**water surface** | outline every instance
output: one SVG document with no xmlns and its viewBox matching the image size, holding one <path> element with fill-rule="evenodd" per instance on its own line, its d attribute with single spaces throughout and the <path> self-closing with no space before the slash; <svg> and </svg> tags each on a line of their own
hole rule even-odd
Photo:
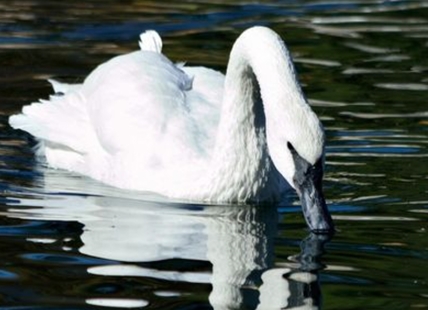
<svg viewBox="0 0 428 310">
<path fill-rule="evenodd" d="M 428 4 L 424 0 L 404 1 L 265 1 L 261 3 L 245 1 L 90 1 L 79 3 L 28 0 L 0 3 L 0 237 L 0 309 L 96 309 L 111 308 L 164 309 L 289 309 L 296 307 L 332 309 L 428 309 L 427 233 L 428 205 L 428 58 Z M 230 48 L 239 33 L 255 23 L 272 27 L 283 37 L 292 52 L 305 93 L 326 127 L 328 140 L 325 193 L 339 232 L 331 240 L 308 234 L 296 195 L 279 206 L 201 206 L 165 202 L 157 197 L 117 190 L 78 175 L 49 169 L 35 161 L 32 152 L 34 141 L 24 133 L 11 130 L 6 123 L 8 115 L 18 112 L 23 105 L 47 97 L 50 91 L 46 78 L 55 78 L 70 82 L 79 82 L 97 65 L 113 56 L 137 49 L 138 34 L 147 29 L 158 29 L 164 40 L 164 51 L 172 60 L 213 67 L 224 72 Z"/>
</svg>

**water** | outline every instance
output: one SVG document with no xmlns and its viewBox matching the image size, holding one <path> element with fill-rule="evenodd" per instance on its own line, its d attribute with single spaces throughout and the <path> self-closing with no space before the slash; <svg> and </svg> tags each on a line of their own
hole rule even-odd
<svg viewBox="0 0 428 310">
<path fill-rule="evenodd" d="M 428 3 L 424 1 L 266 1 L 262 3 L 242 1 L 162 1 L 87 1 L 80 3 L 29 0 L 0 2 L 0 237 L 0 309 L 76 309 L 131 308 L 156 309 L 244 309 L 309 306 L 325 309 L 423 309 L 428 307 L 427 235 L 428 203 L 428 58 Z M 231 45 L 242 30 L 254 24 L 271 26 L 285 39 L 294 56 L 300 79 L 311 103 L 326 127 L 328 140 L 325 192 L 338 229 L 337 234 L 330 240 L 308 234 L 295 195 L 288 206 L 209 207 L 167 203 L 155 198 L 113 189 L 78 175 L 51 170 L 35 162 L 31 152 L 34 143 L 25 133 L 12 131 L 7 125 L 7 116 L 18 111 L 22 105 L 47 96 L 51 91 L 44 79 L 53 77 L 72 82 L 81 81 L 91 69 L 112 56 L 136 49 L 139 32 L 149 28 L 157 29 L 164 38 L 164 51 L 172 60 L 213 67 L 224 71 Z"/>
</svg>

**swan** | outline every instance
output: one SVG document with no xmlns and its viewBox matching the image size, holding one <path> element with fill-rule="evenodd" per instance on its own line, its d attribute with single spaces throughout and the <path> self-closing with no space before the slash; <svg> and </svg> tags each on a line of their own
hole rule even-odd
<svg viewBox="0 0 428 310">
<path fill-rule="evenodd" d="M 297 191 L 308 227 L 315 232 L 332 232 L 333 223 L 322 192 L 322 183 L 325 148 L 325 136 L 322 124 L 307 102 L 297 78 L 289 51 L 279 35 L 267 27 L 255 26 L 244 31 L 235 42 L 231 51 L 226 75 L 206 67 L 194 67 L 174 63 L 162 54 L 162 39 L 156 31 L 150 30 L 140 35 L 140 50 L 115 57 L 99 66 L 80 84 L 67 84 L 49 80 L 55 92 L 50 98 L 24 106 L 21 113 L 10 116 L 9 123 L 14 128 L 26 131 L 39 139 L 37 154 L 44 157 L 49 166 L 83 174 L 116 187 L 132 190 L 152 192 L 175 199 L 211 203 L 255 203 L 280 200 L 289 186 Z"/>
</svg>

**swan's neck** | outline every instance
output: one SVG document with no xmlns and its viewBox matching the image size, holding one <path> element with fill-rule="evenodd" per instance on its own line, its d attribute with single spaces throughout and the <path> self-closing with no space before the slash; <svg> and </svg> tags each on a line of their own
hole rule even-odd
<svg viewBox="0 0 428 310">
<path fill-rule="evenodd" d="M 210 191 L 209 200 L 238 201 L 249 201 L 272 200 L 279 198 L 281 177 L 272 163 L 268 142 L 274 135 L 269 134 L 279 128 L 277 122 L 292 117 L 281 105 L 284 101 L 291 107 L 295 104 L 302 104 L 292 97 L 297 93 L 302 97 L 300 87 L 296 81 L 290 57 L 281 39 L 274 33 L 264 28 L 254 29 L 243 33 L 234 46 L 231 53 L 226 76 L 221 120 L 220 121 L 208 187 Z"/>
</svg>

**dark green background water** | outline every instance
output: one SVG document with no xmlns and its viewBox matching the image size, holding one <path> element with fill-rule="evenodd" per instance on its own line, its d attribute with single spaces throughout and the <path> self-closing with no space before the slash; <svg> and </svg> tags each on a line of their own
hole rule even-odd
<svg viewBox="0 0 428 310">
<path fill-rule="evenodd" d="M 73 309 L 115 307 L 158 309 L 253 309 L 262 299 L 263 285 L 268 282 L 262 275 L 274 271 L 281 273 L 270 289 L 272 308 L 276 298 L 287 300 L 286 307 L 313 303 L 323 309 L 428 309 L 428 224 L 428 1 L 377 1 L 365 0 L 343 1 L 148 1 L 11 1 L 0 1 L 0 309 Z M 339 232 L 329 241 L 309 237 L 295 195 L 288 206 L 242 207 L 229 208 L 176 205 L 143 201 L 136 194 L 112 189 L 83 177 L 49 169 L 35 162 L 31 150 L 34 143 L 26 134 L 13 131 L 7 125 L 8 115 L 18 112 L 23 105 L 47 97 L 50 91 L 46 78 L 56 78 L 70 82 L 79 82 L 97 65 L 115 55 L 137 49 L 138 34 L 147 29 L 157 29 L 164 39 L 164 53 L 174 60 L 225 70 L 229 51 L 236 37 L 246 28 L 256 24 L 268 25 L 279 33 L 292 51 L 304 90 L 327 129 L 328 142 L 325 193 Z M 316 281 L 306 285 L 289 274 L 311 275 Z M 223 275 L 223 279 L 210 279 L 212 273 Z M 225 305 L 219 305 L 215 296 L 221 296 Z"/>
</svg>

